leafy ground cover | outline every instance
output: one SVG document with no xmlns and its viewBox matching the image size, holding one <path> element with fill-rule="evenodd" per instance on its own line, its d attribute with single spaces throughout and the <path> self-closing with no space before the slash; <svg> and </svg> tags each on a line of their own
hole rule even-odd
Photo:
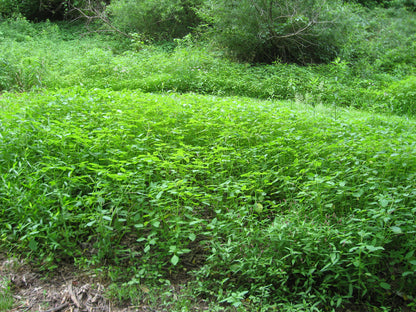
<svg viewBox="0 0 416 312">
<path fill-rule="evenodd" d="M 415 310 L 416 243 L 415 238 L 416 159 L 415 134 L 415 14 L 397 9 L 366 11 L 359 9 L 359 15 L 348 15 L 357 32 L 345 38 L 345 46 L 333 63 L 304 67 L 276 62 L 270 65 L 233 62 L 192 35 L 170 42 L 154 43 L 137 33 L 127 41 L 89 31 L 83 26 L 65 23 L 30 23 L 22 18 L 0 20 L 0 245 L 7 258 L 0 267 L 1 274 L 26 271 L 22 278 L 0 277 L 0 311 L 49 308 L 40 301 L 64 302 L 72 292 L 83 303 L 96 296 L 101 308 L 119 303 L 123 308 L 180 311 L 274 311 L 356 311 Z M 63 299 L 52 292 L 32 304 L 14 304 L 10 298 L 40 291 L 47 285 L 26 278 L 51 274 Z M 15 254 L 32 264 L 6 271 L 4 263 L 11 264 Z M 67 283 L 50 272 L 78 281 L 80 285 Z M 75 268 L 80 271 L 70 276 L 65 268 Z M 33 288 L 20 289 L 19 280 Z"/>
<path fill-rule="evenodd" d="M 266 99 L 297 100 L 312 104 L 321 104 L 360 108 L 369 111 L 411 116 L 415 114 L 415 92 L 416 85 L 415 72 L 416 48 L 414 37 L 416 26 L 412 13 L 400 12 L 393 13 L 378 12 L 379 18 L 367 16 L 353 22 L 360 26 L 359 37 L 348 38 L 344 53 L 331 64 L 304 67 L 276 62 L 271 65 L 256 65 L 233 62 L 227 59 L 218 51 L 214 51 L 190 35 L 170 43 L 152 44 L 136 34 L 131 40 L 125 41 L 90 32 L 81 25 L 54 24 L 50 23 L 32 24 L 23 19 L 1 21 L 0 36 L 0 91 L 27 91 L 45 88 L 50 89 L 77 86 L 89 88 L 109 88 L 115 90 L 140 90 L 146 92 L 162 92 L 171 91 L 183 93 L 189 92 L 217 95 L 235 95 Z"/>
<path fill-rule="evenodd" d="M 336 310 L 358 307 L 414 308 L 416 263 L 415 246 L 415 174 L 416 170 L 415 121 L 409 118 L 372 114 L 336 106 L 306 105 L 298 101 L 284 102 L 237 97 L 225 97 L 170 93 L 154 94 L 128 90 L 120 91 L 79 87 L 52 91 L 21 93 L 4 93 L 0 99 L 0 164 L 1 172 L 0 195 L 1 248 L 38 260 L 37 265 L 47 271 L 68 261 L 74 261 L 80 267 L 95 267 L 110 280 L 109 293 L 115 300 L 137 302 L 149 295 L 151 286 L 162 289 L 179 280 L 188 282 L 180 301 L 170 298 L 174 310 L 188 309 L 195 295 L 213 310 L 228 309 L 242 310 L 317 309 L 329 308 Z"/>
</svg>

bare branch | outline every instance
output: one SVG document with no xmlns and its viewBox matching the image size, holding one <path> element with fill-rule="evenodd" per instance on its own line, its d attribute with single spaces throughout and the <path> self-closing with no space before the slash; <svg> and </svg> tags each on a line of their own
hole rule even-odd
<svg viewBox="0 0 416 312">
<path fill-rule="evenodd" d="M 116 32 L 128 38 L 133 38 L 129 34 L 121 30 L 113 25 L 107 14 L 105 5 L 100 4 L 91 0 L 87 0 L 82 8 L 74 6 L 73 5 L 69 13 L 76 12 L 77 17 L 73 20 L 82 19 L 86 20 L 87 26 L 93 22 L 97 20 L 101 22 L 109 28 L 109 29 L 99 31 L 106 32 Z"/>
<path fill-rule="evenodd" d="M 289 40 L 298 46 L 305 47 L 308 45 L 313 45 L 313 42 L 309 40 L 313 35 L 312 31 L 313 27 L 319 24 L 329 23 L 333 23 L 333 21 L 321 21 L 320 17 L 322 6 L 311 11 L 313 13 L 300 11 L 302 8 L 295 5 L 289 0 L 281 1 L 272 0 L 259 2 L 260 1 L 252 0 L 250 2 L 257 12 L 259 17 L 267 27 L 268 36 L 265 36 L 266 40 L 271 40 L 275 45 L 280 46 L 279 41 Z M 280 33 L 276 28 L 276 24 L 284 25 L 289 28 L 286 32 Z M 307 23 L 303 22 L 297 22 L 295 17 L 304 17 L 308 18 Z M 274 16 L 274 12 L 279 12 L 279 16 Z M 257 36 L 262 37 L 261 32 Z"/>
</svg>

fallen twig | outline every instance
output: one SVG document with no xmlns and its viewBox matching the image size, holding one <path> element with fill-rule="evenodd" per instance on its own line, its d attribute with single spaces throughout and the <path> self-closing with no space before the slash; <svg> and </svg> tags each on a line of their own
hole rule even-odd
<svg viewBox="0 0 416 312">
<path fill-rule="evenodd" d="M 68 290 L 71 298 L 73 302 L 77 307 L 77 308 L 81 308 L 81 306 L 76 296 L 73 291 L 72 286 L 72 281 L 69 282 Z"/>
<path fill-rule="evenodd" d="M 65 303 L 61 305 L 51 309 L 44 311 L 45 312 L 56 312 L 60 310 L 61 310 L 69 305 L 69 303 Z"/>
</svg>

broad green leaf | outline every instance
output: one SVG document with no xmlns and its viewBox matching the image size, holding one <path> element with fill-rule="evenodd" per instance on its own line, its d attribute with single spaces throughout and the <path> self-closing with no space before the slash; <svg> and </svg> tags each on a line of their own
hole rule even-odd
<svg viewBox="0 0 416 312">
<path fill-rule="evenodd" d="M 171 259 L 171 262 L 175 267 L 179 261 L 179 257 L 177 255 L 173 255 Z"/>
<path fill-rule="evenodd" d="M 260 203 L 256 203 L 254 207 L 255 212 L 257 213 L 261 213 L 263 210 L 263 205 Z"/>
<path fill-rule="evenodd" d="M 387 290 L 391 289 L 391 288 L 390 284 L 383 282 L 381 282 L 380 284 L 380 288 L 381 286 L 382 288 Z"/>
<path fill-rule="evenodd" d="M 390 229 L 391 229 L 393 233 L 398 234 L 402 233 L 402 231 L 400 227 L 395 226 L 391 226 Z"/>
<path fill-rule="evenodd" d="M 92 227 L 91 226 L 96 223 L 96 220 L 94 220 L 89 222 L 85 225 L 88 227 Z"/>
<path fill-rule="evenodd" d="M 379 202 L 381 206 L 382 207 L 384 208 L 388 206 L 389 202 L 389 200 L 385 199 L 380 199 Z"/>
<path fill-rule="evenodd" d="M 38 243 L 33 239 L 29 242 L 29 248 L 33 251 L 37 251 L 38 247 Z"/>
<path fill-rule="evenodd" d="M 196 237 L 197 236 L 193 233 L 190 233 L 189 236 L 188 236 L 191 241 L 195 241 Z"/>
<path fill-rule="evenodd" d="M 380 246 L 376 247 L 371 245 L 367 245 L 364 247 L 368 248 L 366 249 L 370 251 L 368 252 L 374 252 L 380 250 L 384 250 L 384 248 Z"/>
</svg>

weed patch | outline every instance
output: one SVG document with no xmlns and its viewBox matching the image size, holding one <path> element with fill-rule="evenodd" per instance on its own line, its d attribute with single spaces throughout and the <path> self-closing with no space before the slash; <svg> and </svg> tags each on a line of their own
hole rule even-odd
<svg viewBox="0 0 416 312">
<path fill-rule="evenodd" d="M 79 26 L 68 28 L 49 23 L 33 24 L 21 19 L 4 21 L 0 24 L 0 91 L 27 91 L 41 89 L 57 89 L 66 87 L 107 88 L 114 90 L 140 90 L 144 92 L 193 92 L 212 95 L 243 96 L 264 99 L 297 100 L 314 105 L 322 104 L 340 107 L 353 107 L 374 112 L 414 116 L 415 102 L 412 92 L 414 72 L 414 44 L 409 35 L 402 35 L 403 21 L 412 27 L 411 16 L 401 13 L 382 33 L 393 33 L 403 39 L 384 38 L 390 44 L 386 52 L 383 38 L 370 40 L 372 34 L 362 31 L 365 35 L 350 43 L 350 55 L 346 52 L 330 64 L 304 67 L 276 62 L 271 65 L 254 65 L 232 62 L 190 36 L 165 46 L 146 43 L 136 39 L 126 42 L 102 35 L 85 34 L 86 30 Z M 369 48 L 362 43 L 367 41 L 374 45 L 374 55 L 364 54 Z"/>
<path fill-rule="evenodd" d="M 372 115 L 355 111 L 245 98 L 204 96 L 191 94 L 153 94 L 131 91 L 89 90 L 80 87 L 39 93 L 3 94 L 0 106 L 6 108 L 1 114 L 0 133 L 0 197 L 1 243 L 3 247 L 29 256 L 47 271 L 65 260 L 73 260 L 79 265 L 108 266 L 109 278 L 119 283 L 121 276 L 129 275 L 125 285 L 141 285 L 147 281 L 164 280 L 185 269 L 194 279 L 192 289 L 202 297 L 212 298 L 237 307 L 246 304 L 270 306 L 273 302 L 304 300 L 320 306 L 344 307 L 355 302 L 389 305 L 397 298 L 414 298 L 415 248 L 415 125 L 414 120 L 390 116 Z M 413 305 L 410 299 L 403 304 Z"/>
</svg>

